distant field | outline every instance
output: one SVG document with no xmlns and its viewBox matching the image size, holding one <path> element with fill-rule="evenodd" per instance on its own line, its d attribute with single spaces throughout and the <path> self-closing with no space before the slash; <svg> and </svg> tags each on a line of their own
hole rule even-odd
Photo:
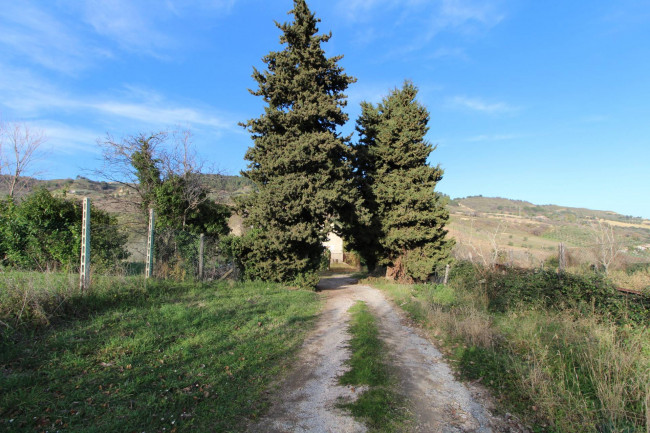
<svg viewBox="0 0 650 433">
<path fill-rule="evenodd" d="M 489 261 L 523 267 L 540 267 L 547 263 L 557 263 L 559 243 L 563 243 L 568 254 L 570 266 L 584 269 L 596 262 L 600 242 L 597 234 L 599 221 L 612 226 L 615 246 L 620 251 L 612 267 L 614 281 L 623 287 L 646 291 L 650 284 L 650 273 L 642 267 L 650 267 L 650 221 L 621 215 L 611 212 L 553 206 L 537 206 L 527 202 L 485 197 L 469 197 L 452 201 L 449 206 L 451 217 L 448 228 L 451 236 L 456 239 L 455 253 L 457 257 L 485 263 Z M 634 275 L 630 275 L 629 268 L 641 271 Z"/>
</svg>

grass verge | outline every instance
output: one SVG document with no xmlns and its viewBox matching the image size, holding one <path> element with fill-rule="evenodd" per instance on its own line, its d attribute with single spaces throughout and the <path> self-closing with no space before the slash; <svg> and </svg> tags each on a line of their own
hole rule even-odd
<svg viewBox="0 0 650 433">
<path fill-rule="evenodd" d="M 481 382 L 491 389 L 504 410 L 518 414 L 537 432 L 609 432 L 646 433 L 650 431 L 650 331 L 632 308 L 627 322 L 624 306 L 619 306 L 619 314 L 599 313 L 594 300 L 568 306 L 563 300 L 560 308 L 551 307 L 547 297 L 543 303 L 534 300 L 529 303 L 517 298 L 509 276 L 495 273 L 486 278 L 494 284 L 488 291 L 484 286 L 487 279 L 475 278 L 470 271 L 462 275 L 453 276 L 449 286 L 431 285 L 400 285 L 381 279 L 371 279 L 368 283 L 383 290 L 416 321 L 430 331 L 462 377 Z M 540 277 L 535 275 L 529 279 L 519 274 L 517 282 L 528 295 Z M 573 279 L 571 289 L 582 297 L 587 296 L 590 283 L 580 284 Z M 508 305 L 494 303 L 506 288 L 513 295 Z"/>
<path fill-rule="evenodd" d="M 68 312 L 46 327 L 28 328 L 0 342 L 0 430 L 10 432 L 34 431 L 127 432 L 239 431 L 246 420 L 256 418 L 265 409 L 264 392 L 288 366 L 288 358 L 297 350 L 319 309 L 318 295 L 310 291 L 289 290 L 279 285 L 263 283 L 226 283 L 199 285 L 158 282 L 145 287 L 137 285 L 126 288 L 109 288 L 84 295 L 85 306 L 72 315 L 73 302 L 68 301 Z"/>
<path fill-rule="evenodd" d="M 371 432 L 404 432 L 410 420 L 404 399 L 394 390 L 395 384 L 390 373 L 390 369 L 383 359 L 385 351 L 383 344 L 379 338 L 379 333 L 374 317 L 363 302 L 360 301 L 350 308 L 351 320 L 349 331 L 352 336 L 350 343 L 352 354 L 348 362 L 350 369 L 340 377 L 340 383 L 344 385 L 361 386 L 369 386 L 353 403 L 342 403 L 341 407 L 348 409 L 356 417 L 363 421 L 368 427 Z"/>
</svg>

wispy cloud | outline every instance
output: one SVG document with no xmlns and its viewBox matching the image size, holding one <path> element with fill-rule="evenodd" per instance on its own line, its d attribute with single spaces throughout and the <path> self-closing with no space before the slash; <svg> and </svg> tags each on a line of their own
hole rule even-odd
<svg viewBox="0 0 650 433">
<path fill-rule="evenodd" d="M 91 26 L 95 32 L 117 44 L 121 50 L 133 52 L 161 58 L 167 57 L 167 52 L 181 46 L 185 34 L 173 31 L 180 25 L 184 29 L 190 22 L 194 23 L 201 17 L 229 12 L 238 0 L 153 0 L 142 0 L 135 2 L 131 0 L 74 0 L 85 22 Z M 172 23 L 172 20 L 181 18 L 181 22 Z"/>
<path fill-rule="evenodd" d="M 182 125 L 187 125 L 192 128 L 209 129 L 214 135 L 225 131 L 240 132 L 235 116 L 227 115 L 210 106 L 194 101 L 174 101 L 155 91 L 135 86 L 126 86 L 108 95 L 72 95 L 62 91 L 33 75 L 21 70 L 12 69 L 0 64 L 0 72 L 9 80 L 0 80 L 0 111 L 10 112 L 19 119 L 34 119 L 45 118 L 53 114 L 86 118 L 99 125 L 120 124 L 126 119 L 136 126 L 157 129 L 162 129 Z"/>
<path fill-rule="evenodd" d="M 499 0 L 484 1 L 472 0 L 404 0 L 339 0 L 338 7 L 341 13 L 352 24 L 364 23 L 364 30 L 358 34 L 360 43 L 370 43 L 373 39 L 388 38 L 399 40 L 399 45 L 389 54 L 393 56 L 417 51 L 429 46 L 433 39 L 440 33 L 447 32 L 463 35 L 475 35 L 486 31 L 499 24 L 506 16 Z M 385 27 L 378 31 L 369 23 L 377 20 L 378 15 L 391 15 L 392 27 Z M 437 54 L 443 56 L 451 53 L 442 51 L 438 47 Z M 460 53 L 457 48 L 456 54 Z"/>
<path fill-rule="evenodd" d="M 5 2 L 0 9 L 0 49 L 6 52 L 5 59 L 9 57 L 17 57 L 47 68 L 67 73 L 71 73 L 86 67 L 91 59 L 99 57 L 111 57 L 110 50 L 93 47 L 92 39 L 82 40 L 74 30 L 74 24 L 65 23 L 41 7 L 37 7 L 26 1 L 19 2 Z"/>
<path fill-rule="evenodd" d="M 466 141 L 471 142 L 485 142 L 504 141 L 518 139 L 523 137 L 519 134 L 483 134 L 467 138 Z"/>
<path fill-rule="evenodd" d="M 120 52 L 131 52 L 162 59 L 170 57 L 170 52 L 181 47 L 186 34 L 174 30 L 187 28 L 182 24 L 221 13 L 227 13 L 238 0 L 145 0 L 135 2 L 130 0 L 62 0 L 58 2 L 35 2 L 28 0 L 2 2 L 0 9 L 0 53 L 4 58 L 15 57 L 48 69 L 74 75 L 102 60 L 118 57 Z"/>
<path fill-rule="evenodd" d="M 511 114 L 520 111 L 520 107 L 513 106 L 504 102 L 489 102 L 479 98 L 474 98 L 463 96 L 456 96 L 448 99 L 447 105 L 453 108 L 469 110 L 493 115 L 504 114 Z"/>
<path fill-rule="evenodd" d="M 138 52 L 154 56 L 160 56 L 164 49 L 174 47 L 175 40 L 159 30 L 155 23 L 156 16 L 161 12 L 154 7 L 148 10 L 143 10 L 142 3 L 124 0 L 87 0 L 79 3 L 83 18 L 94 30 L 98 34 L 109 39 L 117 44 L 122 50 Z"/>
<path fill-rule="evenodd" d="M 46 151 L 50 153 L 58 153 L 71 154 L 79 152 L 98 154 L 100 152 L 95 145 L 97 139 L 105 133 L 100 130 L 93 130 L 82 127 L 69 125 L 61 122 L 53 121 L 34 121 L 26 123 L 31 127 L 44 131 L 47 140 L 44 146 Z"/>
<path fill-rule="evenodd" d="M 87 105 L 88 107 L 109 116 L 117 116 L 142 122 L 152 125 L 170 125 L 187 124 L 205 127 L 209 127 L 217 130 L 224 129 L 235 129 L 236 123 L 230 122 L 208 112 L 191 107 L 181 106 L 171 106 L 167 104 L 158 105 L 154 105 L 143 103 L 127 103 L 108 100 L 110 101 L 92 102 Z"/>
</svg>

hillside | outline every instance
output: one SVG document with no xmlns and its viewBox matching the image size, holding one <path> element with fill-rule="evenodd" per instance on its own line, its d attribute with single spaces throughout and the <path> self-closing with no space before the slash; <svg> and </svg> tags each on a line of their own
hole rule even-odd
<svg viewBox="0 0 650 433">
<path fill-rule="evenodd" d="M 558 247 L 561 242 L 566 248 L 572 265 L 587 265 L 593 262 L 606 237 L 621 251 L 617 260 L 629 264 L 650 264 L 650 220 L 622 215 L 614 212 L 549 205 L 536 205 L 526 201 L 476 196 L 451 200 L 449 207 L 451 218 L 449 233 L 457 240 L 456 256 L 485 262 L 496 261 L 531 267 L 541 266 L 543 262 L 557 256 Z M 606 227 L 611 227 L 610 233 Z M 492 254 L 500 256 L 495 258 Z"/>
<path fill-rule="evenodd" d="M 56 194 L 59 194 L 74 198 L 89 197 L 100 207 L 111 211 L 111 205 L 116 199 L 129 197 L 133 192 L 123 184 L 118 182 L 95 181 L 78 175 L 75 179 L 55 179 L 47 180 L 29 179 L 26 188 L 19 192 L 18 197 L 40 188 L 45 188 Z M 218 202 L 230 204 L 233 198 L 251 192 L 255 185 L 249 180 L 241 176 L 234 176 L 215 174 L 203 174 L 204 183 L 210 191 L 210 196 Z M 4 184 L 0 184 L 0 195 L 6 195 L 8 191 Z"/>
<path fill-rule="evenodd" d="M 476 258 L 489 255 L 491 251 L 498 250 L 507 255 L 505 259 L 521 265 L 536 266 L 557 253 L 558 243 L 564 243 L 577 258 L 580 254 L 587 261 L 587 256 L 593 255 L 590 250 L 598 243 L 598 221 L 603 221 L 612 226 L 616 242 L 626 250 L 627 258 L 633 261 L 650 262 L 650 225 L 650 220 L 619 214 L 615 212 L 553 205 L 537 205 L 527 201 L 495 197 L 472 196 L 450 200 L 449 207 L 451 218 L 448 231 L 457 241 L 456 256 Z M 120 214 L 120 219 L 126 220 L 133 210 L 123 205 L 135 193 L 120 183 L 96 181 L 79 176 L 75 179 L 30 180 L 23 194 L 40 187 L 74 198 L 89 197 L 100 208 Z M 205 174 L 204 179 L 211 192 L 210 196 L 220 203 L 233 204 L 235 197 L 247 194 L 254 190 L 254 184 L 245 177 Z M 0 189 L 0 194 L 7 192 Z"/>
</svg>

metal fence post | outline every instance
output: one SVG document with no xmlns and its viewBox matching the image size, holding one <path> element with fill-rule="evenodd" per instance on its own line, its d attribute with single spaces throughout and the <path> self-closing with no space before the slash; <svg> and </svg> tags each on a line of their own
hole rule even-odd
<svg viewBox="0 0 650 433">
<path fill-rule="evenodd" d="M 90 208 L 90 199 L 87 197 L 83 199 L 82 222 L 81 245 L 80 268 L 80 290 L 84 291 L 88 289 L 90 285 Z"/>
<path fill-rule="evenodd" d="M 198 260 L 199 258 L 198 269 L 198 277 L 201 281 L 203 279 L 204 263 L 204 236 L 203 232 L 200 236 L 199 245 L 199 255 Z"/>
<path fill-rule="evenodd" d="M 155 219 L 154 210 L 152 207 L 149 211 L 149 226 L 147 244 L 146 264 L 145 271 L 145 278 L 151 278 L 153 270 L 154 254 L 154 227 Z"/>
</svg>

